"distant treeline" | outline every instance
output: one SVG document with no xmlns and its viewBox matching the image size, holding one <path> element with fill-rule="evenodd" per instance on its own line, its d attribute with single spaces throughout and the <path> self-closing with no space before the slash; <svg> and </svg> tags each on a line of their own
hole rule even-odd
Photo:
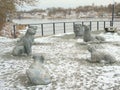
<svg viewBox="0 0 120 90">
<path fill-rule="evenodd" d="M 59 12 L 61 12 L 65 14 L 68 13 L 66 14 L 71 14 L 71 11 L 75 11 L 76 13 L 76 14 L 81 12 L 85 12 L 94 11 L 100 13 L 105 13 L 103 12 L 107 13 L 111 13 L 113 8 L 113 4 L 110 4 L 106 6 L 100 5 L 102 6 L 95 6 L 93 3 L 92 5 L 86 6 L 80 6 L 73 9 L 74 8 L 69 8 L 67 9 L 59 7 L 60 8 L 53 8 L 55 7 L 51 8 L 47 8 L 46 10 L 40 9 L 36 9 L 29 11 L 25 11 L 28 12 L 43 12 L 47 11 L 49 15 L 53 14 L 53 15 Z M 120 3 L 115 3 L 114 6 L 115 10 L 115 14 L 118 16 L 120 16 Z"/>
</svg>

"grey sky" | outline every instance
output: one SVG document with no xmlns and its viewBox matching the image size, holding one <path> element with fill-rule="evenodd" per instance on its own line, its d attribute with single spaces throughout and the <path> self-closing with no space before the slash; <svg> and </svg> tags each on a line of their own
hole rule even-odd
<svg viewBox="0 0 120 90">
<path fill-rule="evenodd" d="M 119 2 L 120 4 L 120 0 L 38 0 L 41 2 L 37 2 L 37 5 L 33 8 L 37 7 L 35 8 L 47 9 L 45 8 L 56 7 L 70 8 L 74 8 L 78 6 L 92 5 L 94 2 L 94 5 L 107 5 L 114 2 Z M 21 9 L 24 9 L 28 10 L 32 8 L 33 7 L 23 6 L 25 7 L 21 7 Z"/>
</svg>

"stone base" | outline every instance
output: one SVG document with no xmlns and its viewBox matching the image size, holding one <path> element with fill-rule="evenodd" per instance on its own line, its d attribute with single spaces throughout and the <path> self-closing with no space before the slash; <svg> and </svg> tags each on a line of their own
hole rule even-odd
<svg viewBox="0 0 120 90">
<path fill-rule="evenodd" d="M 114 27 L 110 26 L 112 27 L 107 27 L 105 28 L 105 32 L 113 32 L 113 33 L 117 31 L 117 29 L 118 28 Z"/>
</svg>

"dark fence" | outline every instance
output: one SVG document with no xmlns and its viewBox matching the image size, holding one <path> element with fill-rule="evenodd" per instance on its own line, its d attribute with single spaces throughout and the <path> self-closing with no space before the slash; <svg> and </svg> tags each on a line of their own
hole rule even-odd
<svg viewBox="0 0 120 90">
<path fill-rule="evenodd" d="M 76 21 L 72 22 L 59 22 L 45 23 L 30 24 L 28 25 L 34 25 L 38 27 L 37 34 L 37 36 L 44 36 L 56 34 L 66 33 L 73 32 L 74 27 L 74 23 L 75 24 L 90 25 L 90 30 L 94 31 L 97 30 L 104 30 L 106 26 L 107 27 L 110 27 L 111 23 L 111 21 Z M 117 27 L 118 30 L 120 27 L 120 21 L 114 21 L 114 27 Z M 21 24 L 17 24 L 13 26 L 13 32 L 15 38 L 16 36 L 16 25 L 23 25 Z"/>
</svg>

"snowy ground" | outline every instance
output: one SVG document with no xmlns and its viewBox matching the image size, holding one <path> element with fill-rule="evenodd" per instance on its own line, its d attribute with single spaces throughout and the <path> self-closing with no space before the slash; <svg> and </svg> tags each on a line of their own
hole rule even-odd
<svg viewBox="0 0 120 90">
<path fill-rule="evenodd" d="M 1 37 L 0 38 L 0 86 L 0 90 L 120 90 L 120 36 L 115 33 L 116 34 L 106 33 L 108 34 L 101 33 L 100 35 L 105 37 L 108 42 L 103 43 L 99 43 L 99 44 L 116 57 L 116 63 L 108 65 L 99 64 L 95 63 L 90 63 L 85 60 L 90 57 L 90 53 L 87 50 L 87 45 L 85 42 L 84 44 L 82 39 L 74 39 L 74 35 L 72 34 L 59 35 L 46 37 L 36 38 L 34 44 L 32 48 L 33 52 L 32 51 L 33 54 L 38 53 L 44 55 L 45 59 L 45 67 L 49 69 L 49 72 L 52 78 L 52 83 L 46 86 L 40 85 L 35 86 L 31 85 L 27 77 L 26 76 L 26 71 L 29 67 L 33 61 L 33 59 L 29 56 L 15 57 L 11 55 L 12 50 L 15 45 L 16 41 L 16 39 L 12 39 Z M 91 43 L 94 44 L 96 43 Z"/>
</svg>

